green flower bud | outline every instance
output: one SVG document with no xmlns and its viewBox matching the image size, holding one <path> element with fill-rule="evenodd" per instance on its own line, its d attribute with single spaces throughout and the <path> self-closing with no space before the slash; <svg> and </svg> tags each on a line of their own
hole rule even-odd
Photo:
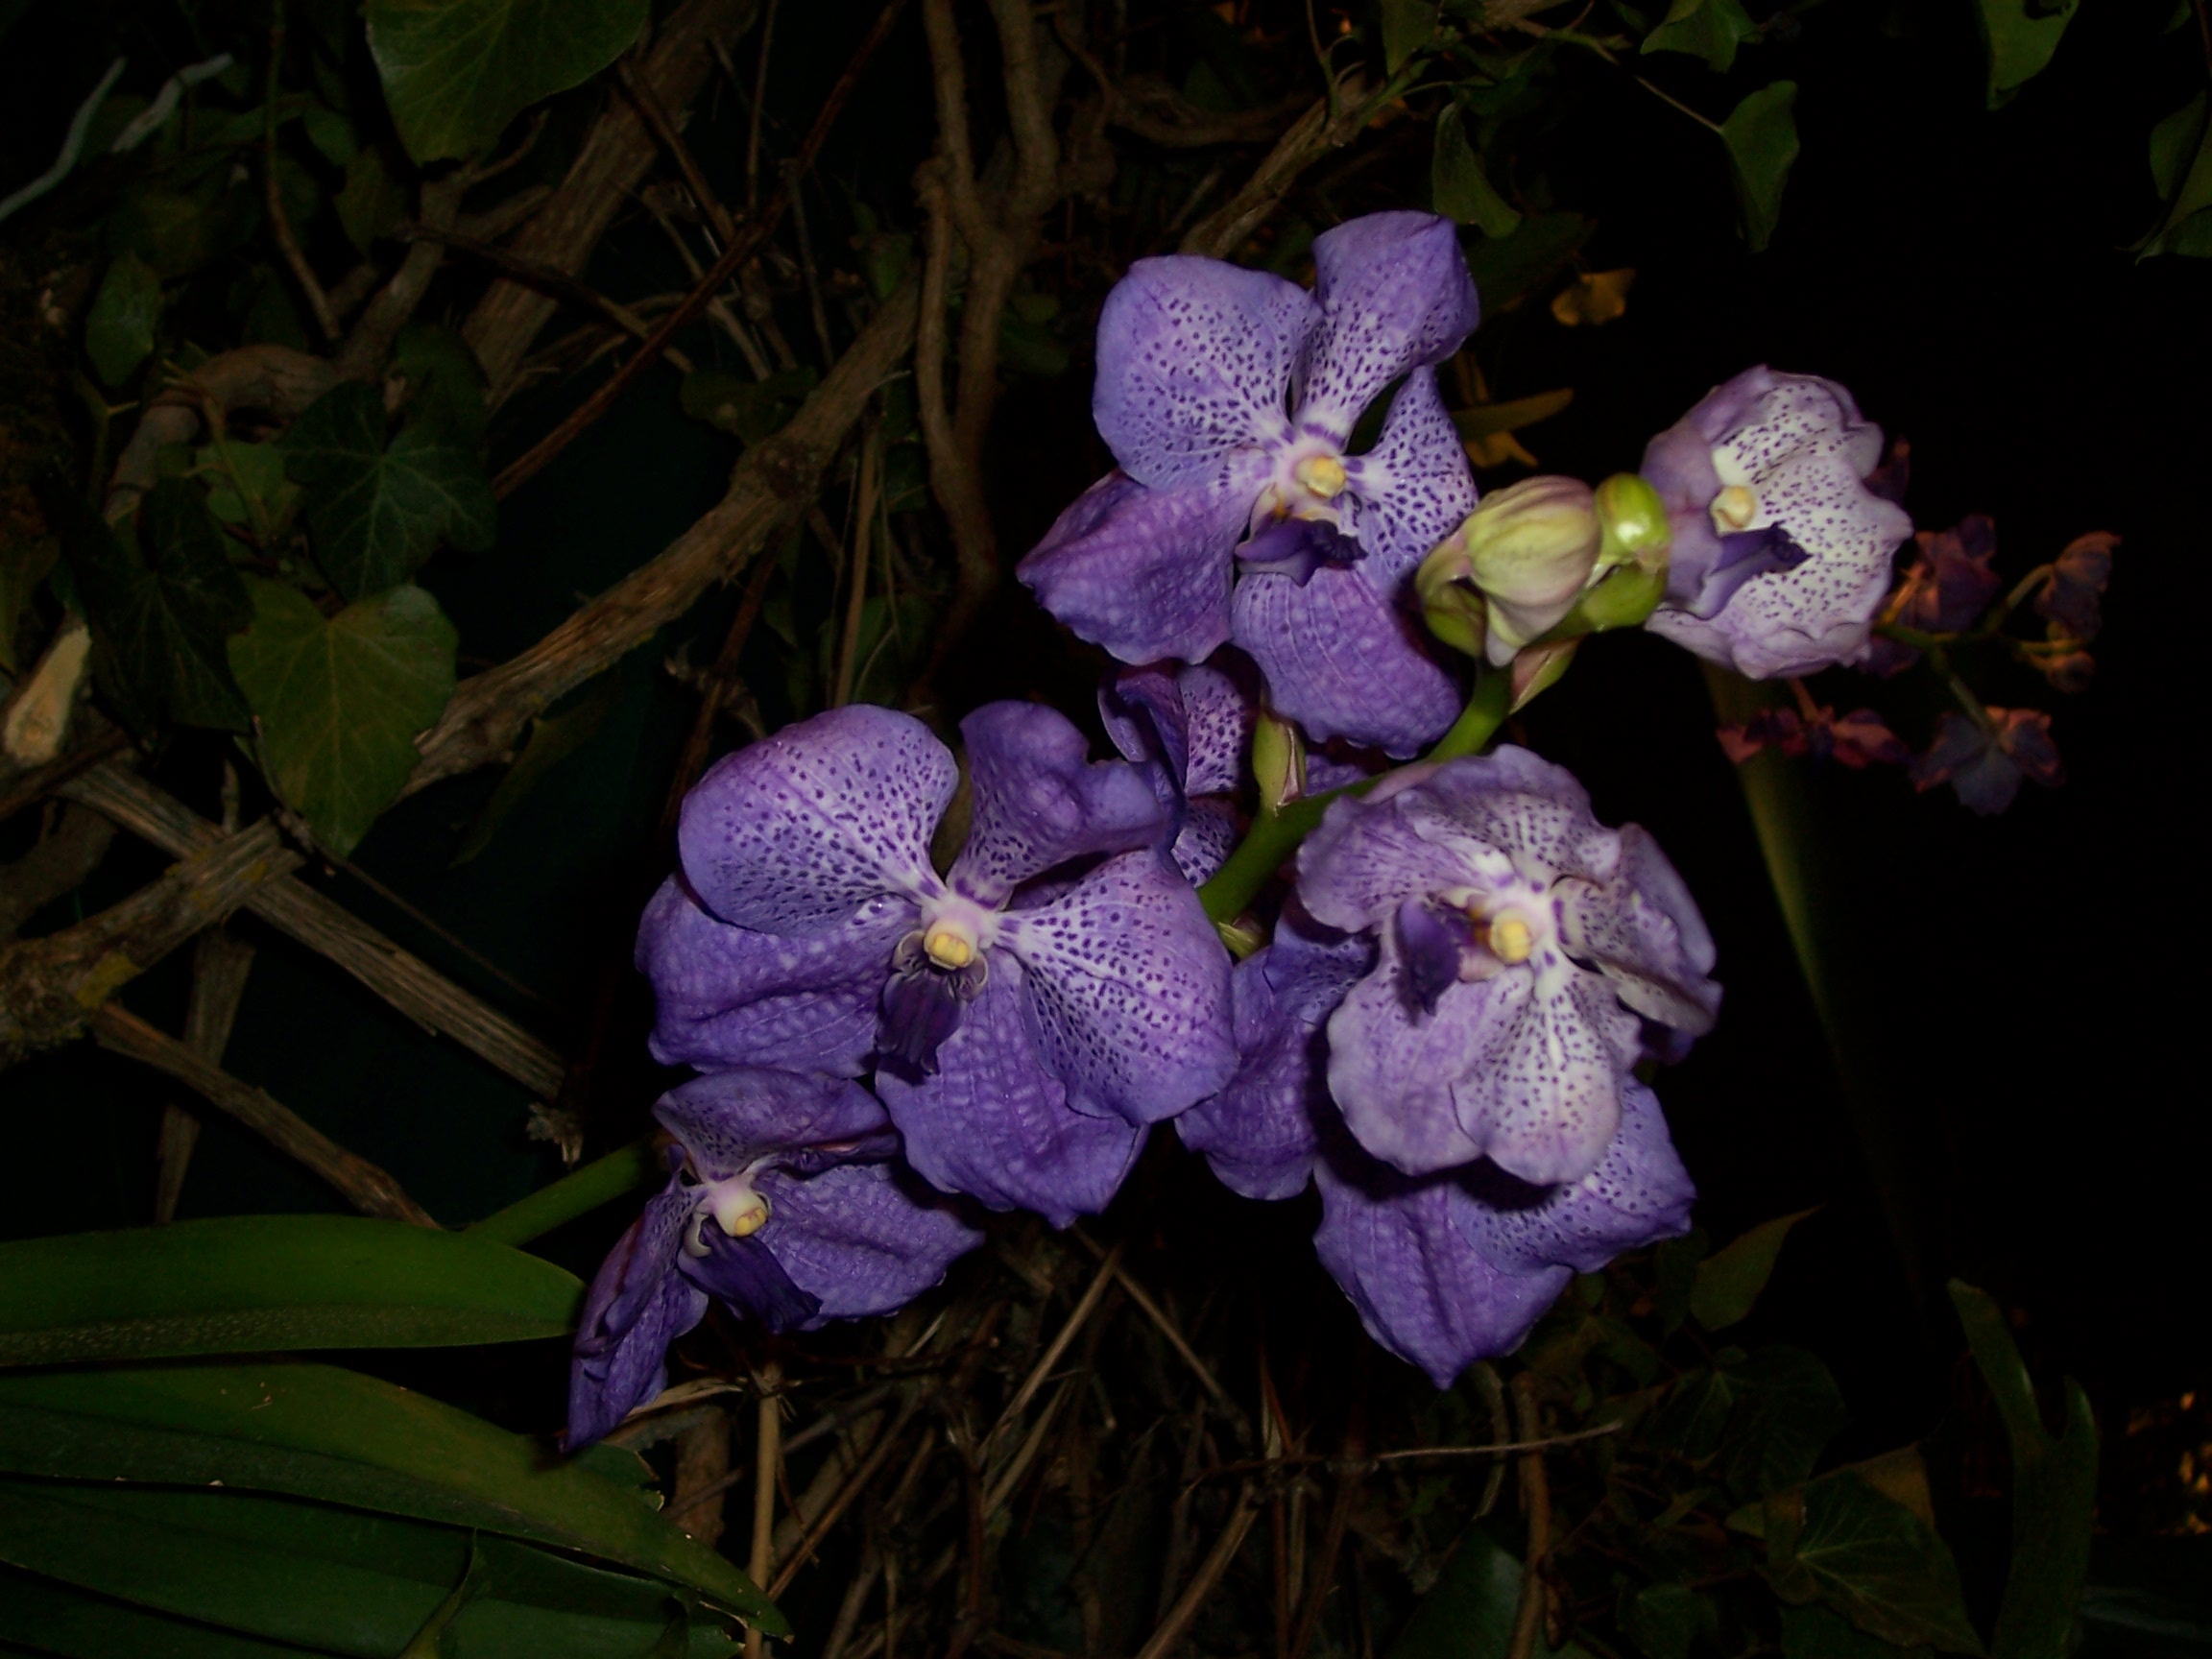
<svg viewBox="0 0 2212 1659">
<path fill-rule="evenodd" d="M 1426 557 L 1416 572 L 1415 587 L 1429 630 L 1445 644 L 1469 656 L 1480 657 L 1485 650 L 1486 608 L 1482 597 L 1474 588 L 1463 537 L 1457 531 Z"/>
<path fill-rule="evenodd" d="M 1503 666 L 1523 646 L 1542 636 L 1568 614 L 1596 568 L 1603 538 L 1593 491 L 1580 481 L 1559 476 L 1536 476 L 1484 497 L 1457 534 L 1464 543 L 1472 581 L 1487 600 L 1487 656 L 1492 665 Z"/>
<path fill-rule="evenodd" d="M 1620 473 L 1603 480 L 1595 493 L 1595 508 L 1601 527 L 1600 570 L 1630 563 L 1644 569 L 1666 571 L 1672 534 L 1664 505 L 1655 488 L 1637 473 Z"/>
<path fill-rule="evenodd" d="M 1254 733 L 1251 760 L 1262 811 L 1274 812 L 1305 794 L 1305 757 L 1301 736 L 1295 725 L 1262 709 L 1258 719 Z"/>
</svg>

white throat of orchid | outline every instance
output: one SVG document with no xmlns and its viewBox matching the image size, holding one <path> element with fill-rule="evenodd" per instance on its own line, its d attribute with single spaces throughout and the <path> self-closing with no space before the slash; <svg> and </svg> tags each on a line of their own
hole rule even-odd
<svg viewBox="0 0 2212 1659">
<path fill-rule="evenodd" d="M 924 905 L 921 930 L 923 950 L 931 964 L 940 969 L 955 972 L 969 968 L 997 940 L 998 914 L 959 894 L 949 894 Z"/>
<path fill-rule="evenodd" d="M 1715 533 L 1724 536 L 1757 527 L 1765 506 L 1757 487 L 1758 479 L 1730 447 L 1716 447 L 1711 454 L 1717 477 L 1722 486 L 1708 507 Z"/>
<path fill-rule="evenodd" d="M 1269 519 L 1297 518 L 1341 525 L 1341 512 L 1337 504 L 1356 469 L 1327 438 L 1308 437 L 1289 446 L 1277 458 L 1270 480 L 1259 498 L 1252 520 L 1255 530 Z"/>
<path fill-rule="evenodd" d="M 1549 886 L 1518 876 L 1486 889 L 1465 888 L 1444 895 L 1444 901 L 1461 911 L 1473 926 L 1474 942 L 1479 949 L 1464 955 L 1459 974 L 1463 980 L 1485 978 L 1504 968 L 1530 966 L 1538 978 L 1540 994 L 1549 991 L 1572 967 L 1559 946 L 1559 929 Z"/>
<path fill-rule="evenodd" d="M 738 1174 L 716 1181 L 702 1183 L 695 1190 L 694 1208 L 684 1239 L 685 1252 L 695 1259 L 706 1257 L 709 1248 L 702 1231 L 709 1216 L 729 1238 L 745 1238 L 759 1231 L 771 1217 L 766 1198 L 753 1189 L 753 1177 L 760 1166 L 756 1164 Z"/>
</svg>

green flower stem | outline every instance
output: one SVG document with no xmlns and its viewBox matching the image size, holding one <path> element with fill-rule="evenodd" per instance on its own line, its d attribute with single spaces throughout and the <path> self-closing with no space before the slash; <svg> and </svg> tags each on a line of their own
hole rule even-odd
<svg viewBox="0 0 2212 1659">
<path fill-rule="evenodd" d="M 465 1229 L 469 1235 L 513 1246 L 525 1244 L 611 1201 L 659 1179 L 664 1170 L 648 1135 L 578 1168 L 567 1175 Z"/>
<path fill-rule="evenodd" d="M 1262 812 L 1222 868 L 1198 891 L 1207 914 L 1217 926 L 1233 921 L 1251 903 L 1268 878 L 1320 822 L 1332 800 L 1363 794 L 1383 780 L 1380 777 L 1288 803 L 1277 810 Z M 1422 760 L 1432 763 L 1476 754 L 1487 745 L 1510 709 L 1511 669 L 1492 669 L 1480 668 L 1470 700 L 1455 723 Z"/>
</svg>

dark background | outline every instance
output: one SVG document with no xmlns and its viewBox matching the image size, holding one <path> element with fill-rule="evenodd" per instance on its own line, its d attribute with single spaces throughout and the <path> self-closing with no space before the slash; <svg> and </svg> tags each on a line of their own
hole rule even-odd
<svg viewBox="0 0 2212 1659">
<path fill-rule="evenodd" d="M 1551 197 L 1598 219 L 1586 268 L 1637 267 L 1626 317 L 1603 329 L 1559 327 L 1539 301 L 1487 321 L 1478 342 L 1498 397 L 1573 385 L 1574 408 L 1523 435 L 1547 469 L 1594 478 L 1633 465 L 1647 438 L 1747 362 L 1836 376 L 1913 450 L 1910 510 L 1928 528 L 1989 512 L 2012 576 L 2093 528 L 2124 536 L 2092 691 L 2056 706 L 2069 781 L 1986 822 L 1888 772 L 1810 775 L 1828 943 L 1847 968 L 1848 1091 L 1798 974 L 1695 661 L 1647 637 L 1599 640 L 1527 716 L 1526 738 L 1585 778 L 1604 818 L 1647 823 L 1688 878 L 1719 939 L 1723 1022 L 1660 1087 L 1715 1237 L 1815 1204 L 1760 1314 L 1764 1334 L 1806 1341 L 1836 1368 L 1866 1451 L 1924 1431 L 1952 1396 L 1957 1340 L 1940 1286 L 1954 1273 L 1988 1286 L 2015 1312 L 2032 1367 L 2082 1378 L 2114 1447 L 2104 1523 L 2126 1527 L 2143 1479 L 2120 1431 L 2130 1416 L 2212 1388 L 2203 1275 L 2207 1132 L 2189 1032 L 2200 1022 L 2202 830 L 2194 793 L 2212 378 L 2212 267 L 2128 252 L 2157 216 L 2144 149 L 2150 126 L 2205 83 L 2194 20 L 2168 34 L 2166 0 L 2083 6 L 2052 67 L 2001 112 L 1986 111 L 1969 8 L 1829 0 L 1791 40 L 1759 47 L 1758 73 L 1797 79 L 1803 146 L 1770 252 L 1743 252 L 1713 139 L 1620 76 L 1594 80 L 1535 158 Z M 394 811 L 360 849 L 359 863 L 540 993 L 528 1002 L 343 876 L 333 890 L 366 918 L 569 1048 L 599 1042 L 587 1119 L 593 1151 L 637 1134 L 657 1084 L 638 1051 L 646 1002 L 625 963 L 633 919 L 665 861 L 657 825 L 693 696 L 661 669 L 672 651 L 709 656 L 734 602 L 725 593 L 619 670 L 621 692 L 596 737 L 540 784 L 472 864 L 446 867 L 493 778 L 447 782 Z M 262 950 L 226 1063 L 376 1164 L 447 1223 L 490 1213 L 559 1170 L 524 1134 L 525 1099 L 471 1060 L 412 1029 L 315 957 L 256 932 Z M 422 576 L 462 630 L 465 669 L 506 658 L 661 546 L 719 496 L 733 444 L 682 418 L 663 369 L 502 510 L 497 556 L 445 556 Z M 151 1212 L 154 1127 L 167 1086 L 82 1046 L 0 1076 L 0 1232 L 20 1236 L 139 1222 Z M 1286 1310 L 1312 1308 L 1300 1205 L 1262 1212 L 1219 1192 L 1164 1136 L 1116 1215 L 1184 1276 Z M 1018 553 L 1107 462 L 1088 424 L 1087 323 L 1075 318 L 1069 373 L 1017 385 L 999 410 L 993 493 L 1005 546 Z M 74 101 L 143 23 L 139 7 L 36 5 L 0 48 L 1 185 L 36 171 Z M 826 156 L 822 172 L 904 228 L 930 125 L 918 26 L 909 14 Z M 1079 710 L 1093 666 L 1012 587 L 946 683 L 953 707 L 1046 685 Z M 210 1120 L 180 1214 L 324 1209 L 329 1195 L 257 1143 Z M 773 112 L 796 129 L 852 38 L 830 6 L 786 9 Z M 609 238 L 591 279 L 617 297 L 677 286 L 672 259 L 648 223 Z M 1426 140 L 1395 145 L 1335 196 L 1343 213 L 1424 200 Z M 1840 709 L 1874 701 L 1919 745 L 1938 704 L 1840 672 L 1815 686 Z M 219 746 L 188 740 L 162 759 L 167 786 L 211 809 Z M 530 441 L 578 387 L 515 402 L 494 430 L 494 463 Z M 74 902 L 89 912 L 148 878 L 156 855 L 124 849 Z M 132 994 L 136 1011 L 173 1026 L 183 998 L 180 958 Z M 2024 669 L 1975 665 L 1991 703 L 2052 702 Z M 573 1226 L 553 1250 L 585 1271 L 621 1217 Z M 691 130 L 702 156 L 741 151 L 739 118 L 722 107 Z M 1698 84 L 1680 59 L 1646 70 L 1674 87 Z M 1317 1330 L 1350 1332 L 1332 1297 Z"/>
</svg>

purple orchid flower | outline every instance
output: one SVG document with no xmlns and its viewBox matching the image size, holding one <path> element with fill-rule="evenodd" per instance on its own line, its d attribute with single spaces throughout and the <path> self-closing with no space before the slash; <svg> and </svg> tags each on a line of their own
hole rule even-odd
<svg viewBox="0 0 2212 1659">
<path fill-rule="evenodd" d="M 1435 385 L 1434 367 L 1455 353 L 1478 322 L 1478 301 L 1451 221 L 1419 212 L 1384 212 L 1347 222 L 1315 239 L 1313 293 L 1266 273 L 1191 255 L 1140 259 L 1109 296 L 1099 325 L 1094 418 L 1119 467 L 1065 511 L 1018 573 L 1055 616 L 1123 661 L 1202 661 L 1232 638 L 1261 666 L 1273 707 L 1320 741 L 1337 735 L 1408 755 L 1444 730 L 1459 709 L 1455 682 L 1431 657 L 1404 596 L 1418 562 L 1470 513 L 1477 497 L 1467 458 Z M 1402 378 L 1374 449 L 1346 453 L 1354 429 L 1369 403 Z"/>
<path fill-rule="evenodd" d="M 2065 637 L 2082 642 L 2093 640 L 2102 626 L 2102 599 L 2109 584 L 2114 554 L 2121 538 L 2107 532 L 2092 532 L 2071 541 L 2053 564 L 2051 578 L 2034 601 L 2034 608 Z"/>
<path fill-rule="evenodd" d="M 1542 1189 L 1515 1179 L 1487 1160 L 1413 1180 L 1368 1156 L 1348 1135 L 1326 1088 L 1329 1015 L 1374 966 L 1376 940 L 1321 927 L 1293 907 L 1279 924 L 1273 942 L 1238 966 L 1235 976 L 1240 1070 L 1228 1089 L 1177 1119 L 1178 1131 L 1232 1190 L 1255 1198 L 1283 1200 L 1315 1180 L 1324 1204 L 1316 1249 L 1376 1340 L 1445 1387 L 1472 1361 L 1512 1351 L 1577 1271 L 1593 1271 L 1615 1256 L 1686 1232 L 1694 1192 L 1652 1094 L 1633 1080 L 1623 1090 L 1619 1124 L 1596 1168 L 1576 1182 Z"/>
<path fill-rule="evenodd" d="M 881 1104 L 854 1082 L 772 1070 L 737 1070 L 701 1077 L 663 1095 L 654 1112 L 676 1141 L 669 1149 L 671 1180 L 618 1242 L 589 1286 L 574 1348 L 566 1442 L 571 1450 L 592 1443 L 664 1386 L 666 1348 L 700 1321 L 712 1295 L 774 1332 L 815 1329 L 831 1320 L 892 1312 L 938 1282 L 952 1260 L 981 1242 L 981 1234 L 897 1161 L 897 1138 Z"/>
<path fill-rule="evenodd" d="M 797 724 L 717 763 L 685 803 L 678 835 L 682 874 L 656 897 L 641 926 L 637 958 L 660 998 L 652 1052 L 664 1063 L 714 1068 L 769 1063 L 854 1076 L 871 1063 L 911 1165 L 935 1185 L 998 1208 L 1034 1208 L 1059 1225 L 1105 1206 L 1134 1160 L 1148 1128 L 1219 1087 L 1233 1068 L 1227 957 L 1192 889 L 1157 851 L 1168 819 L 1143 771 L 1125 762 L 1089 763 L 1081 733 L 1053 709 L 998 702 L 963 721 L 974 803 L 968 842 L 945 878 L 932 870 L 927 849 L 959 778 L 952 755 L 917 719 L 883 709 L 849 706 Z"/>
<path fill-rule="evenodd" d="M 1938 718 L 1931 749 L 1912 762 L 1909 772 L 1917 789 L 1924 791 L 1949 781 L 1961 804 L 1980 817 L 2002 813 L 2014 802 L 2024 777 L 2047 788 L 2064 783 L 2063 762 L 2050 735 L 2050 715 L 2038 709 L 1985 708 L 1984 721 L 1978 722 L 1960 713 L 1947 712 Z"/>
<path fill-rule="evenodd" d="M 1930 634 L 1955 633 L 1966 629 L 1982 615 L 2002 583 L 1992 565 L 1995 552 L 1995 524 L 1988 517 L 1974 515 L 1948 532 L 1918 531 L 1917 554 L 1885 609 L 1890 620 L 1908 629 Z M 1887 637 L 1870 637 L 1853 663 L 1864 671 L 1887 678 L 1919 661 L 1919 649 Z"/>
<path fill-rule="evenodd" d="M 1187 880 L 1200 885 L 1218 870 L 1236 845 L 1238 818 L 1230 798 L 1241 779 L 1243 757 L 1258 713 L 1258 699 L 1223 667 L 1158 664 L 1123 670 L 1098 691 L 1099 709 L 1108 736 L 1127 759 L 1146 767 L 1156 795 L 1169 813 L 1170 854 Z"/>
<path fill-rule="evenodd" d="M 1667 505 L 1673 537 L 1667 592 L 1646 626 L 1699 655 L 1755 679 L 1806 674 L 1859 656 L 1890 582 L 1892 557 L 1912 529 L 1908 515 L 1864 483 L 1884 458 L 1881 430 L 1863 420 L 1849 393 L 1832 381 L 1757 367 L 1718 387 L 1647 447 L 1641 469 Z"/>
<path fill-rule="evenodd" d="M 1337 800 L 1299 853 L 1298 897 L 1322 926 L 1377 937 L 1378 960 L 1329 1020 L 1329 1087 L 1353 1134 L 1370 1154 L 1415 1178 L 1486 1158 L 1533 1186 L 1576 1182 L 1597 1167 L 1617 1131 L 1630 1068 L 1646 1055 L 1645 1022 L 1695 1037 L 1710 1029 L 1719 1006 L 1712 940 L 1685 885 L 1641 828 L 1604 829 L 1570 773 L 1510 745 L 1490 755 L 1401 771 L 1364 798 Z"/>
</svg>

